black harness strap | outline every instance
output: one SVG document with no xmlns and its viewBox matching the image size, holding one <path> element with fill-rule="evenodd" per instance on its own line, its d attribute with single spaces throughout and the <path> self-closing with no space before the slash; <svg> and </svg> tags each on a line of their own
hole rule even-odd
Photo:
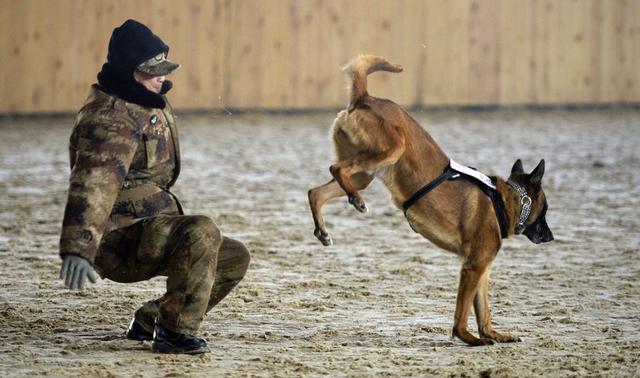
<svg viewBox="0 0 640 378">
<path fill-rule="evenodd" d="M 447 180 L 459 177 L 461 174 L 453 169 L 448 165 L 445 169 L 442 175 L 441 175 L 421 188 L 403 203 L 403 210 L 406 218 L 406 213 L 411 206 L 429 192 L 442 183 Z"/>
<path fill-rule="evenodd" d="M 403 203 L 403 209 L 405 217 L 409 208 L 429 192 L 447 180 L 452 180 L 461 177 L 465 177 L 464 174 L 454 170 L 448 165 L 445 169 L 442 175 L 441 175 L 421 188 Z M 507 231 L 507 220 L 506 220 L 504 204 L 500 195 L 496 190 L 482 184 L 472 177 L 470 181 L 478 185 L 483 192 L 490 198 L 494 208 L 500 228 L 502 238 L 506 238 L 508 236 Z M 496 182 L 495 177 L 492 177 L 492 182 Z"/>
<path fill-rule="evenodd" d="M 498 191 L 484 185 L 478 184 L 483 192 L 488 195 L 492 202 L 494 209 L 500 228 L 502 238 L 506 238 L 508 236 L 507 223 L 504 204 L 502 199 Z M 496 181 L 495 177 L 491 177 L 491 179 L 495 186 Z M 473 181 L 477 183 L 476 179 L 471 181 Z"/>
</svg>

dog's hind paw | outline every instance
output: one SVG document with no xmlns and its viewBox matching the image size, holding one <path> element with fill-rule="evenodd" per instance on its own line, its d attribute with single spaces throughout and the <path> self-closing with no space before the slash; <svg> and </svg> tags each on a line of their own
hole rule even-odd
<svg viewBox="0 0 640 378">
<path fill-rule="evenodd" d="M 355 209 L 362 213 L 367 213 L 368 209 L 363 199 L 359 196 L 353 196 L 349 197 L 349 203 L 353 205 Z"/>
<path fill-rule="evenodd" d="M 319 229 L 314 230 L 314 234 L 321 242 L 324 246 L 328 246 L 333 244 L 332 240 L 328 233 L 326 231 Z"/>
</svg>

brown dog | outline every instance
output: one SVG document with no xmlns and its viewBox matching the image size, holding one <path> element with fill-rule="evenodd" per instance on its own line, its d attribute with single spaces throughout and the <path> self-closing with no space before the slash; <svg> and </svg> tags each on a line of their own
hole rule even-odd
<svg viewBox="0 0 640 378">
<path fill-rule="evenodd" d="M 414 230 L 441 248 L 458 254 L 464 259 L 457 296 L 453 334 L 470 345 L 483 345 L 504 342 L 521 341 L 516 337 L 496 332 L 492 327 L 488 299 L 488 282 L 491 265 L 501 245 L 501 236 L 523 233 L 536 244 L 553 240 L 553 236 L 545 220 L 547 205 L 541 182 L 544 171 L 544 160 L 529 174 L 524 173 L 521 162 L 517 160 L 513 166 L 508 182 L 494 177 L 495 200 L 503 204 L 500 208 L 494 206 L 492 200 L 473 180 L 463 179 L 445 181 L 406 209 L 405 215 Z M 329 168 L 333 179 L 327 183 L 309 191 L 309 201 L 315 225 L 315 235 L 325 246 L 332 243 L 324 224 L 321 208 L 328 200 L 345 195 L 359 212 L 367 211 L 365 203 L 358 191 L 365 189 L 375 177 L 381 179 L 391 193 L 393 201 L 399 208 L 427 183 L 439 176 L 449 164 L 449 159 L 426 131 L 400 106 L 389 100 L 369 96 L 366 87 L 366 76 L 377 71 L 401 72 L 402 68 L 376 56 L 358 56 L 343 69 L 353 78 L 349 108 L 340 112 L 333 124 L 333 140 L 338 161 Z M 475 310 L 480 338 L 474 336 L 466 329 L 472 302 Z M 503 226 L 501 231 L 500 216 Z"/>
</svg>

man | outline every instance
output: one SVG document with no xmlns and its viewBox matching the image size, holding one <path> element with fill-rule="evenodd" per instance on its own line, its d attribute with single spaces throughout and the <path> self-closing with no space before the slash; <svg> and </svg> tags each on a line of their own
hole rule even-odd
<svg viewBox="0 0 640 378">
<path fill-rule="evenodd" d="M 114 29 L 109 44 L 107 58 L 86 102 L 79 112 L 70 141 L 71 171 L 69 193 L 64 216 L 60 246 L 60 253 L 63 260 L 60 275 L 69 289 L 83 289 L 87 280 L 95 282 L 97 278 L 93 268 L 103 277 L 118 282 L 137 282 L 161 275 L 167 276 L 167 291 L 161 298 L 146 303 L 136 311 L 126 335 L 130 340 L 152 340 L 152 349 L 159 352 L 195 354 L 209 351 L 206 340 L 195 336 L 205 314 L 222 299 L 244 277 L 249 261 L 249 253 L 241 242 L 222 236 L 212 220 L 204 216 L 184 216 L 179 200 L 168 190 L 176 182 L 180 169 L 180 154 L 173 112 L 164 95 L 173 85 L 164 77 L 180 66 L 166 59 L 169 47 L 143 24 L 129 19 L 123 25 Z"/>
</svg>

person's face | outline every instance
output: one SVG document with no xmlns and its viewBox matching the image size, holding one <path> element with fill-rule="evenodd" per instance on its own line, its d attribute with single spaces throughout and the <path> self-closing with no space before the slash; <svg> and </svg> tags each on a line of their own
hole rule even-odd
<svg viewBox="0 0 640 378">
<path fill-rule="evenodd" d="M 148 90 L 155 93 L 160 93 L 161 91 L 162 85 L 166 78 L 166 76 L 152 76 L 140 71 L 136 70 L 134 73 L 134 78 Z"/>
</svg>

